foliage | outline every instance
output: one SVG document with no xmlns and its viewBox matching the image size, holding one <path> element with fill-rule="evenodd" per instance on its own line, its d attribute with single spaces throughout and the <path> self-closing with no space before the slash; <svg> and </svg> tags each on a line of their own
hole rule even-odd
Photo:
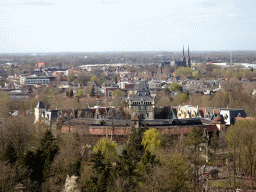
<svg viewBox="0 0 256 192">
<path fill-rule="evenodd" d="M 120 180 L 123 187 L 122 191 L 128 191 L 126 192 L 133 190 L 138 184 L 138 179 L 140 175 L 137 170 L 138 163 L 137 159 L 134 159 L 133 156 L 131 156 L 129 155 L 127 150 L 125 149 L 119 157 L 119 161 L 117 161 L 116 166 L 115 165 L 112 175 L 113 173 L 112 183 L 114 179 L 115 180 Z"/>
<path fill-rule="evenodd" d="M 170 191 L 174 192 L 179 191 L 191 191 L 191 182 L 190 182 L 192 178 L 190 172 L 189 164 L 187 162 L 187 157 L 182 154 L 177 152 L 173 153 L 170 153 L 170 151 L 161 151 L 158 154 L 160 158 L 160 163 L 155 166 L 151 169 L 150 173 L 146 174 L 145 175 L 145 179 L 141 185 L 139 187 L 139 191 Z"/>
<path fill-rule="evenodd" d="M 116 150 L 117 144 L 116 142 L 112 141 L 111 141 L 108 139 L 104 137 L 105 138 L 101 138 L 94 147 L 93 150 L 96 154 L 99 151 L 101 151 L 104 156 L 105 160 L 106 159 L 112 160 L 112 161 L 117 159 L 118 158 Z"/>
<path fill-rule="evenodd" d="M 119 89 L 117 89 L 113 91 L 112 94 L 113 97 L 120 96 L 124 95 L 123 94 L 121 90 Z"/>
<path fill-rule="evenodd" d="M 93 85 L 92 87 L 89 95 L 92 97 L 96 96 L 95 89 Z"/>
<path fill-rule="evenodd" d="M 141 174 L 138 170 L 138 166 L 144 154 L 143 146 L 141 145 L 142 139 L 142 132 L 140 128 L 139 129 L 135 129 L 133 125 L 132 130 L 132 132 L 129 138 L 129 141 L 126 147 L 123 151 L 116 164 L 112 173 L 112 179 L 111 183 L 112 185 L 117 187 L 118 188 L 116 183 L 114 181 L 116 180 L 120 182 L 117 184 L 122 186 L 121 192 L 122 191 L 131 191 L 135 189 L 141 179 Z M 150 162 L 151 157 L 150 159 L 144 161 L 146 166 L 148 160 Z M 141 167 L 141 170 L 144 170 L 143 167 Z"/>
<path fill-rule="evenodd" d="M 75 78 L 73 73 L 69 73 L 67 79 L 68 82 L 70 82 L 74 81 Z"/>
<path fill-rule="evenodd" d="M 171 190 L 169 191 L 189 191 L 190 187 L 190 183 L 189 182 L 191 178 L 191 172 L 190 174 L 189 164 L 187 163 L 187 159 L 188 157 L 180 153 L 176 152 L 172 154 L 170 154 L 170 153 L 163 156 L 162 157 L 160 162 L 165 166 L 167 167 L 170 172 L 169 177 L 170 175 L 170 181 Z"/>
<path fill-rule="evenodd" d="M 77 94 L 77 96 L 82 97 L 83 95 L 83 89 L 78 89 Z"/>
<path fill-rule="evenodd" d="M 73 90 L 70 90 L 69 97 L 73 97 L 74 95 L 74 94 Z"/>
<path fill-rule="evenodd" d="M 91 82 L 99 80 L 98 79 L 96 76 L 92 76 L 90 80 Z"/>
<path fill-rule="evenodd" d="M 178 76 L 187 76 L 191 75 L 192 69 L 190 68 L 184 67 L 180 67 L 176 70 L 175 75 Z"/>
<path fill-rule="evenodd" d="M 13 142 L 10 141 L 7 145 L 2 157 L 4 161 L 6 161 L 12 165 L 14 165 L 17 160 L 17 153 L 14 146 Z"/>
<path fill-rule="evenodd" d="M 226 141 L 228 145 L 229 150 L 233 153 L 235 167 L 237 163 L 239 166 L 239 171 L 240 169 L 242 173 L 248 174 L 252 177 L 255 173 L 256 153 L 256 121 L 254 120 L 241 120 L 234 125 L 235 126 L 230 126 L 227 130 L 226 137 Z"/>
<path fill-rule="evenodd" d="M 32 181 L 36 181 L 40 184 L 41 184 L 47 180 L 49 176 L 49 171 L 50 166 L 53 161 L 56 154 L 57 154 L 58 148 L 58 147 L 53 136 L 51 131 L 50 130 L 46 130 L 46 131 L 41 139 L 40 138 L 39 145 L 35 151 L 28 150 L 25 154 L 23 158 L 23 164 L 28 167 L 32 171 L 30 177 Z"/>
<path fill-rule="evenodd" d="M 114 76 L 113 80 L 116 85 L 118 82 L 118 77 L 116 76 Z"/>
<path fill-rule="evenodd" d="M 175 97 L 173 103 L 174 101 L 174 104 L 180 105 L 186 102 L 187 100 L 188 102 L 189 96 L 188 92 L 185 93 L 180 93 Z"/>
<path fill-rule="evenodd" d="M 18 158 L 22 157 L 24 153 L 26 148 L 31 147 L 34 138 L 33 135 L 34 128 L 33 123 L 33 119 L 29 117 L 19 116 L 14 116 L 16 117 L 10 116 L 12 117 L 5 118 L 5 122 L 2 126 L 1 133 L 2 138 L 0 139 L 5 139 L 1 141 L 7 143 L 5 144 L 11 143 L 14 147 Z M 4 143 L 0 143 L 4 145 L 2 147 L 4 150 L 5 146 Z"/>
<path fill-rule="evenodd" d="M 86 85 L 90 79 L 88 75 L 84 73 L 79 73 L 77 77 L 76 82 L 77 82 L 83 85 Z"/>
<path fill-rule="evenodd" d="M 219 137 L 217 133 L 217 130 L 214 130 L 213 134 L 210 140 L 210 144 L 211 150 L 212 148 L 215 152 L 219 146 Z"/>
<path fill-rule="evenodd" d="M 161 148 L 162 146 L 162 137 L 158 130 L 154 129 L 156 128 L 152 128 L 150 129 L 145 131 L 142 139 L 142 145 L 144 146 L 145 150 L 148 150 L 152 152 Z"/>
<path fill-rule="evenodd" d="M 155 165 L 159 164 L 159 160 L 156 159 L 156 155 L 153 155 L 149 150 L 145 150 L 145 152 L 141 159 L 140 163 L 138 167 L 138 169 L 141 173 L 141 174 L 145 175 L 143 174 L 145 173 L 149 174 L 151 172 Z"/>
<path fill-rule="evenodd" d="M 144 151 L 144 148 L 142 144 L 142 132 L 141 128 L 135 128 L 133 125 L 132 128 L 132 132 L 130 136 L 129 137 L 129 141 L 126 147 L 129 158 L 131 158 L 133 163 L 136 165 L 140 160 L 143 155 Z"/>
<path fill-rule="evenodd" d="M 200 72 L 198 71 L 194 71 L 192 74 L 192 75 L 195 79 L 199 79 L 200 77 Z"/>
<path fill-rule="evenodd" d="M 47 92 L 47 96 L 51 98 L 55 96 L 55 92 L 51 87 Z"/>
<path fill-rule="evenodd" d="M 86 181 L 84 186 L 83 187 L 83 191 L 93 192 L 94 191 L 107 191 L 108 182 L 110 177 L 111 164 L 107 161 L 106 163 L 102 153 L 99 149 L 97 152 L 92 155 L 91 161 L 93 164 L 93 170 L 94 174 L 90 177 L 90 180 Z"/>
<path fill-rule="evenodd" d="M 0 95 L 0 117 L 3 118 L 8 116 L 9 106 L 9 95 L 8 97 L 7 93 L 4 93 Z"/>
<path fill-rule="evenodd" d="M 223 182 L 219 181 L 214 181 L 216 182 L 213 182 L 209 185 L 213 187 L 224 188 L 232 188 L 233 187 L 231 183 L 228 181 L 221 181 Z M 242 184 L 241 183 L 237 181 L 235 184 L 235 188 L 242 188 Z"/>
<path fill-rule="evenodd" d="M 185 145 L 188 146 L 192 146 L 192 150 L 195 150 L 196 151 L 199 146 L 199 144 L 203 142 L 203 137 L 202 139 L 203 134 L 202 130 L 199 128 L 195 127 L 190 130 L 192 131 L 190 131 L 185 139 Z"/>
<path fill-rule="evenodd" d="M 52 104 L 52 99 L 55 95 L 55 91 L 51 88 L 47 91 L 47 97 L 49 97 L 51 101 Z"/>
<path fill-rule="evenodd" d="M 182 86 L 176 82 L 172 82 L 169 86 L 169 90 L 172 91 L 181 91 L 182 90 Z"/>
<path fill-rule="evenodd" d="M 201 129 L 199 128 L 193 127 L 189 133 L 188 133 L 186 138 L 185 139 L 185 146 L 189 146 L 190 152 L 189 158 L 192 163 L 193 163 L 194 175 L 194 187 L 195 191 L 197 190 L 199 181 L 199 169 L 200 161 L 199 150 L 199 146 L 203 141 L 204 143 L 203 137 L 203 133 Z"/>
</svg>

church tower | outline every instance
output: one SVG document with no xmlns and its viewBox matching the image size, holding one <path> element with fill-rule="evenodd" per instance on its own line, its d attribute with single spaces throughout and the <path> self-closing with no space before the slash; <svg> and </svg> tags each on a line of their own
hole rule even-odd
<svg viewBox="0 0 256 192">
<path fill-rule="evenodd" d="M 183 52 L 182 61 L 185 62 L 186 61 L 184 49 L 184 45 L 183 48 Z"/>
<path fill-rule="evenodd" d="M 188 51 L 187 62 L 186 63 L 187 67 L 189 67 L 190 69 L 191 65 L 191 62 L 189 52 L 189 45 L 188 47 Z M 184 53 L 184 48 L 183 51 Z"/>
</svg>

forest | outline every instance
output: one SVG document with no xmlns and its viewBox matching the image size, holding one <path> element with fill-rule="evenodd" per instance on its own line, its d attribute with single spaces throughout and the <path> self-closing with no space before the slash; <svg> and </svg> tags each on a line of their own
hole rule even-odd
<svg viewBox="0 0 256 192">
<path fill-rule="evenodd" d="M 121 142 L 115 142 L 115 136 L 111 139 L 103 137 L 92 143 L 83 135 L 77 133 L 71 134 L 65 134 L 39 123 L 34 125 L 30 117 L 18 116 L 7 118 L 0 128 L 0 162 L 2 169 L 0 176 L 0 191 L 12 191 L 19 182 L 25 187 L 24 191 L 147 191 L 200 191 L 207 185 L 208 189 L 212 189 L 217 186 L 223 188 L 230 189 L 234 188 L 251 189 L 255 188 L 256 158 L 256 120 L 242 120 L 228 128 L 224 138 L 219 137 L 219 132 L 215 131 L 211 136 L 195 126 L 187 135 L 161 135 L 156 128 L 148 129 L 146 125 L 142 128 L 131 127 L 131 134 Z M 207 178 L 201 168 L 206 165 L 217 167 L 222 164 L 222 177 L 217 175 Z M 206 163 L 206 154 L 209 158 Z"/>
</svg>

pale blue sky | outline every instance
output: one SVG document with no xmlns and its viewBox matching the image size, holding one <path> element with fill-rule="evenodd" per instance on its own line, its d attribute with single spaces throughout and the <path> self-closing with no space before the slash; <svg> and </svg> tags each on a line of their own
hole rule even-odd
<svg viewBox="0 0 256 192">
<path fill-rule="evenodd" d="M 0 0 L 0 53 L 15 52 L 65 52 L 69 51 L 73 52 L 102 51 L 180 51 L 184 45 L 189 45 L 192 51 L 229 50 L 256 50 L 256 30 L 255 26 L 256 22 L 256 0 L 156 0 L 75 0 L 71 1 L 65 0 Z"/>
</svg>

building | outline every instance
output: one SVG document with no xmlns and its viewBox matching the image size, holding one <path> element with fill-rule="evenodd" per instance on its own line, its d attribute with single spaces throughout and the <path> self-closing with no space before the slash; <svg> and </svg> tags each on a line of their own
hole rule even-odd
<svg viewBox="0 0 256 192">
<path fill-rule="evenodd" d="M 179 106 L 177 111 L 177 115 L 178 119 L 193 118 L 201 118 L 201 116 L 198 106 L 196 107 L 190 105 L 186 105 L 184 106 Z"/>
<path fill-rule="evenodd" d="M 20 80 L 20 84 L 25 85 L 48 85 L 50 82 L 49 78 L 46 76 L 39 76 L 33 75 L 35 76 L 31 76 L 27 77 L 29 76 L 21 77 Z"/>
<path fill-rule="evenodd" d="M 185 57 L 184 46 L 183 47 L 183 54 L 181 60 L 182 61 L 175 61 L 175 64 L 179 67 L 191 67 L 191 62 L 189 52 L 189 46 L 188 49 L 188 54 L 187 58 Z"/>
<path fill-rule="evenodd" d="M 129 108 L 131 115 L 131 117 L 138 116 L 140 120 L 141 119 L 153 120 L 154 118 L 155 103 L 155 99 L 151 97 L 148 87 L 146 83 L 147 82 L 140 82 L 138 86 L 138 88 L 135 94 L 129 98 L 128 99 Z"/>
<path fill-rule="evenodd" d="M 186 66 L 190 68 L 191 66 L 191 62 L 189 52 L 189 46 L 188 49 L 188 54 L 186 64 Z"/>
<path fill-rule="evenodd" d="M 43 102 L 41 101 L 39 101 L 37 105 L 34 109 L 35 119 L 34 123 L 36 123 L 41 121 L 41 118 L 42 116 L 44 112 L 45 114 L 46 108 Z"/>
<path fill-rule="evenodd" d="M 149 81 L 148 83 L 149 87 L 149 89 L 161 89 L 162 87 L 162 83 L 159 81 L 151 80 L 153 81 Z"/>
<path fill-rule="evenodd" d="M 220 115 L 223 116 L 224 120 L 226 124 L 226 125 L 230 125 L 235 123 L 235 117 L 247 117 L 247 116 L 244 110 L 242 109 L 232 109 L 226 108 L 222 109 L 221 107 L 220 111 Z"/>
</svg>

